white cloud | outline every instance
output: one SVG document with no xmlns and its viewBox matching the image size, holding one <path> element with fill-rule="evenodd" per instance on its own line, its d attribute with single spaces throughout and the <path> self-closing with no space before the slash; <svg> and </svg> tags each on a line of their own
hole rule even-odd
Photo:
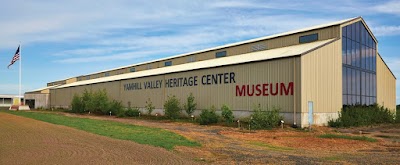
<svg viewBox="0 0 400 165">
<path fill-rule="evenodd" d="M 382 26 L 377 26 L 372 28 L 373 32 L 374 32 L 375 36 L 387 36 L 400 35 L 400 25 L 396 26 L 397 25 L 384 25 Z"/>
<path fill-rule="evenodd" d="M 382 3 L 372 8 L 375 10 L 382 13 L 394 14 L 395 15 L 400 15 L 400 1 L 396 0 L 394 0 L 384 3 Z"/>
</svg>

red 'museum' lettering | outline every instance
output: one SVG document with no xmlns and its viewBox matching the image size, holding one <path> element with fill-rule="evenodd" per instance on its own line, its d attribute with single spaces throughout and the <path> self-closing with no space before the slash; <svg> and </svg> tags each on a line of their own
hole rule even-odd
<svg viewBox="0 0 400 165">
<path fill-rule="evenodd" d="M 274 83 L 258 84 L 236 85 L 236 96 L 268 96 L 270 95 L 275 96 L 279 94 L 288 96 L 289 95 L 293 95 L 294 91 L 294 82 L 290 82 L 286 84 L 284 83 L 278 83 L 272 84 Z"/>
<path fill-rule="evenodd" d="M 260 90 L 261 84 L 257 84 L 256 87 L 256 94 L 254 95 L 259 96 L 262 94 L 261 88 Z"/>
<path fill-rule="evenodd" d="M 239 85 L 236 85 L 236 96 L 244 96 L 245 94 L 245 85 L 242 85 L 240 89 Z"/>
<path fill-rule="evenodd" d="M 288 85 L 288 86 L 287 90 L 284 83 L 281 83 L 281 91 L 280 95 L 283 95 L 283 91 L 285 95 L 289 95 L 289 91 L 291 96 L 292 94 L 293 96 L 293 82 L 290 82 Z"/>
<path fill-rule="evenodd" d="M 252 85 L 252 89 L 250 94 L 250 85 L 247 85 L 247 92 L 248 96 L 253 96 L 254 92 L 254 85 Z"/>
</svg>

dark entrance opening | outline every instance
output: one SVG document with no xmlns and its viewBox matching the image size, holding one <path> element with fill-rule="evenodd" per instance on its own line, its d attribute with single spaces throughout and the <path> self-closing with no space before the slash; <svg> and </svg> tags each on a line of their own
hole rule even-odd
<svg viewBox="0 0 400 165">
<path fill-rule="evenodd" d="M 26 99 L 26 105 L 28 105 L 30 109 L 34 109 L 35 107 L 35 100 L 33 99 Z"/>
</svg>

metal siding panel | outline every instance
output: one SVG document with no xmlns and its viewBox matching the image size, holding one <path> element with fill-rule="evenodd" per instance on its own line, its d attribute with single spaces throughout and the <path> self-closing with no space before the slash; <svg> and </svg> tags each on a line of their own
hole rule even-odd
<svg viewBox="0 0 400 165">
<path fill-rule="evenodd" d="M 35 109 L 40 108 L 47 108 L 45 109 L 49 108 L 49 96 L 51 95 L 47 94 L 25 94 L 24 97 L 26 99 L 34 99 L 35 101 L 35 107 L 34 107 Z"/>
<path fill-rule="evenodd" d="M 377 103 L 384 106 L 388 108 L 393 112 L 395 112 L 396 106 L 396 80 L 390 71 L 384 63 L 380 55 L 378 53 L 377 58 L 377 87 Z"/>
<path fill-rule="evenodd" d="M 337 41 L 313 51 L 301 57 L 301 71 L 302 99 L 301 97 L 302 104 L 302 112 L 308 112 L 307 103 L 309 101 L 314 101 L 314 112 L 319 113 L 319 112 L 328 113 L 340 111 L 342 104 L 342 77 L 341 73 L 342 69 L 341 52 L 341 40 L 337 40 Z"/>
<path fill-rule="evenodd" d="M 122 102 L 124 106 L 128 106 L 128 102 L 132 103 L 131 104 L 131 107 L 144 107 L 147 100 L 150 98 L 155 108 L 162 108 L 164 103 L 163 97 L 164 95 L 164 87 L 160 90 L 154 89 L 144 89 L 143 83 L 141 86 L 142 90 L 135 90 L 125 91 L 124 88 L 124 84 L 133 83 L 139 82 L 142 83 L 146 81 L 163 80 L 164 76 L 162 74 L 161 76 L 157 76 L 142 78 L 118 81 L 120 85 L 117 87 L 119 87 L 120 99 Z M 164 80 L 163 83 L 164 85 Z"/>
<path fill-rule="evenodd" d="M 189 93 L 193 93 L 199 109 L 203 109 L 208 108 L 213 105 L 218 109 L 225 103 L 234 110 L 252 110 L 254 106 L 260 103 L 263 107 L 272 106 L 278 106 L 282 108 L 282 112 L 293 112 L 294 102 L 295 97 L 290 95 L 288 96 L 243 96 L 236 96 L 236 85 L 248 85 L 268 83 L 285 83 L 286 85 L 290 82 L 296 82 L 294 76 L 296 57 L 291 57 L 267 61 L 213 68 L 184 72 L 155 76 L 98 84 L 93 84 L 91 89 L 95 90 L 105 88 L 108 92 L 110 97 L 113 99 L 121 100 L 126 107 L 130 100 L 131 106 L 144 107 L 148 98 L 152 98 L 151 99 L 156 108 L 163 108 L 163 104 L 169 95 L 176 95 L 183 105 Z M 55 95 L 57 101 L 55 105 L 69 106 L 72 99 L 72 94 L 82 92 L 87 86 L 69 87 L 68 88 L 58 89 Z M 229 73 L 234 71 L 236 83 L 205 85 L 202 84 L 202 76 L 207 75 L 211 75 L 221 73 Z M 198 85 L 193 87 L 183 87 L 165 88 L 166 79 L 185 77 L 190 77 L 192 76 L 198 76 L 197 81 Z M 143 82 L 148 81 L 153 81 L 156 80 L 162 80 L 162 89 L 144 89 Z M 142 90 L 136 90 L 124 91 L 123 85 L 131 82 L 142 82 Z M 295 84 L 294 89 L 295 93 L 299 92 L 300 85 Z"/>
</svg>

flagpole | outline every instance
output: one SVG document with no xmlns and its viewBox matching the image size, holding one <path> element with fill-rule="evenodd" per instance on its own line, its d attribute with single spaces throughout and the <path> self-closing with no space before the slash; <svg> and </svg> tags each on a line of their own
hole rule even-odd
<svg viewBox="0 0 400 165">
<path fill-rule="evenodd" d="M 21 43 L 20 41 L 19 50 L 19 59 L 20 57 L 19 61 L 20 59 L 19 64 L 19 94 L 20 98 L 19 101 L 20 105 L 22 105 L 21 101 L 22 97 L 21 92 L 21 85 L 22 75 L 21 77 L 22 73 L 22 54 Z"/>
</svg>

